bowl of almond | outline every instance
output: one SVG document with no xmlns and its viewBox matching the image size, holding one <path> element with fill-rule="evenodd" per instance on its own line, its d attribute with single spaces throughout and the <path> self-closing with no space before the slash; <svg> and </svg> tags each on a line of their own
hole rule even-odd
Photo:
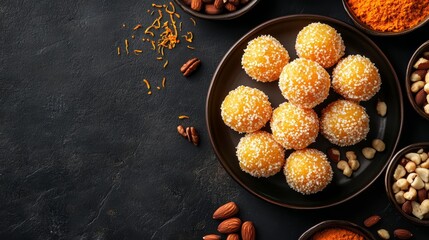
<svg viewBox="0 0 429 240">
<path fill-rule="evenodd" d="M 260 0 L 175 0 L 176 4 L 180 6 L 184 11 L 196 17 L 204 19 L 215 20 L 227 20 L 236 18 L 244 14 L 254 7 Z"/>
<path fill-rule="evenodd" d="M 405 83 L 408 98 L 411 104 L 417 113 L 429 121 L 429 40 L 421 45 L 414 53 L 410 59 L 407 67 L 406 74 L 406 85 Z"/>
<path fill-rule="evenodd" d="M 390 162 L 387 168 L 385 178 L 385 188 L 389 199 L 392 204 L 404 218 L 415 224 L 429 226 L 429 157 L 429 142 L 423 142 L 421 143 L 416 143 L 405 147 L 396 153 Z"/>
</svg>

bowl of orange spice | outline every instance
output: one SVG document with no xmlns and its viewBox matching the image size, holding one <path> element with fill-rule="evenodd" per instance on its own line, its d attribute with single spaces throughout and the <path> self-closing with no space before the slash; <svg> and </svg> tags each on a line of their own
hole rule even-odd
<svg viewBox="0 0 429 240">
<path fill-rule="evenodd" d="M 405 34 L 413 31 L 429 22 L 429 7 L 428 0 L 343 0 L 343 5 L 346 11 L 356 26 L 360 29 L 369 34 L 377 36 L 392 36 Z"/>
<path fill-rule="evenodd" d="M 362 227 L 358 225 L 348 221 L 342 220 L 327 220 L 317 224 L 310 228 L 300 236 L 298 240 L 375 240 L 375 237 L 368 231 Z"/>
</svg>

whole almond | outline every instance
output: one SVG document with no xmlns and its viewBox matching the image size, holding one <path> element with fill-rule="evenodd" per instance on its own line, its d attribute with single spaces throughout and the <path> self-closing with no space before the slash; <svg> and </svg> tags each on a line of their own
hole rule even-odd
<svg viewBox="0 0 429 240">
<path fill-rule="evenodd" d="M 230 218 L 223 221 L 219 224 L 217 230 L 221 233 L 228 234 L 237 232 L 240 228 L 242 223 L 240 219 L 235 217 L 234 218 Z"/>
<path fill-rule="evenodd" d="M 427 200 L 428 195 L 427 194 L 427 190 L 424 188 L 421 189 L 417 191 L 418 198 L 417 198 L 419 202 L 420 203 L 424 201 L 426 198 Z"/>
<path fill-rule="evenodd" d="M 213 214 L 213 219 L 225 219 L 230 218 L 236 214 L 238 213 L 239 209 L 235 202 L 229 202 L 219 207 Z"/>
<path fill-rule="evenodd" d="M 409 201 L 405 201 L 402 205 L 401 208 L 403 212 L 409 215 L 413 214 L 412 213 L 412 206 L 411 201 L 407 200 Z"/>
<path fill-rule="evenodd" d="M 250 221 L 246 221 L 242 224 L 241 229 L 241 235 L 243 240 L 255 240 L 256 234 L 255 228 L 252 222 Z"/>
<path fill-rule="evenodd" d="M 364 220 L 364 225 L 367 227 L 371 227 L 378 223 L 380 221 L 381 217 L 378 215 L 373 215 Z"/>
<path fill-rule="evenodd" d="M 229 2 L 228 1 L 225 5 L 225 10 L 226 8 L 229 12 L 233 12 L 236 11 L 237 7 L 233 4 Z"/>
<path fill-rule="evenodd" d="M 240 4 L 240 0 L 228 0 L 228 2 L 234 4 L 232 5 L 238 6 Z"/>
<path fill-rule="evenodd" d="M 219 14 L 221 13 L 221 9 L 216 8 L 214 5 L 215 4 L 206 4 L 205 7 L 205 12 L 210 15 L 214 15 Z"/>
<path fill-rule="evenodd" d="M 220 240 L 221 238 L 221 236 L 216 234 L 210 234 L 205 236 L 204 235 L 203 240 Z"/>
<path fill-rule="evenodd" d="M 410 239 L 413 235 L 409 230 L 403 229 L 398 229 L 394 230 L 394 236 L 399 239 Z"/>
<path fill-rule="evenodd" d="M 229 234 L 226 239 L 227 240 L 239 240 L 240 238 L 238 234 L 234 233 L 230 234 Z"/>
<path fill-rule="evenodd" d="M 423 90 L 425 89 L 422 89 L 418 91 L 415 97 L 415 101 L 418 106 L 421 107 L 422 107 L 427 103 L 426 98 L 427 93 Z"/>
<path fill-rule="evenodd" d="M 195 10 L 196 11 L 200 11 L 202 7 L 203 3 L 202 4 L 202 0 L 192 0 L 191 3 L 191 9 Z"/>
<path fill-rule="evenodd" d="M 224 1 L 222 0 L 215 0 L 214 3 L 215 8 L 220 9 L 222 9 L 224 6 Z"/>
</svg>

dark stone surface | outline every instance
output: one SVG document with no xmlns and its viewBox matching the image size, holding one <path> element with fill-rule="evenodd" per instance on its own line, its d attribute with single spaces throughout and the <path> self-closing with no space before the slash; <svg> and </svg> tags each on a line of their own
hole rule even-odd
<svg viewBox="0 0 429 240">
<path fill-rule="evenodd" d="M 394 210 L 385 197 L 382 177 L 356 198 L 338 206 L 327 209 L 307 211 L 282 208 L 263 201 L 248 193 L 229 177 L 217 160 L 210 145 L 204 119 L 206 94 L 213 73 L 222 57 L 233 43 L 252 28 L 267 20 L 280 16 L 303 13 L 326 15 L 351 23 L 340 1 L 278 0 L 261 1 L 251 12 L 239 19 L 226 22 L 214 22 L 197 19 L 196 27 L 182 11 L 183 33 L 190 30 L 195 34 L 194 50 L 187 49 L 184 41 L 166 55 L 170 63 L 165 70 L 146 44 L 142 56 L 117 56 L 116 47 L 132 34 L 131 28 L 140 22 L 146 27 L 154 19 L 146 10 L 152 9 L 150 1 L 52 1 L 4 0 L 0 4 L 0 239 L 200 239 L 205 234 L 215 232 L 218 222 L 211 220 L 211 214 L 217 206 L 228 201 L 236 201 L 242 210 L 239 216 L 256 224 L 258 239 L 295 239 L 310 226 L 327 219 L 346 219 L 360 224 L 370 214 L 379 214 L 384 218 L 379 226 L 391 231 L 397 227 L 407 228 L 415 233 L 415 239 L 428 239 L 429 230 L 406 222 Z M 405 36 L 384 38 L 371 37 L 387 55 L 397 72 L 399 79 L 403 80 L 408 59 L 416 48 L 428 38 L 429 25 Z M 399 148 L 411 143 L 428 140 L 429 132 L 426 121 L 411 110 L 411 105 L 405 100 L 405 122 Z M 201 145 L 196 147 L 181 138 L 175 131 L 178 123 L 195 126 L 201 135 Z M 198 56 L 204 62 L 198 72 L 188 79 L 183 78 L 178 70 L 187 58 Z M 143 78 L 151 82 L 153 95 L 148 95 Z M 167 79 L 166 88 L 158 91 L 163 76 Z M 177 115 L 188 114 L 190 119 L 178 120 Z M 124 22 L 129 28 L 122 28 Z"/>
</svg>

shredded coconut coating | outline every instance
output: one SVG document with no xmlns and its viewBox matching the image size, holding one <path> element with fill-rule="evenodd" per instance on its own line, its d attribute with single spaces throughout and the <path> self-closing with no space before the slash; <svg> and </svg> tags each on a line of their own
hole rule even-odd
<svg viewBox="0 0 429 240">
<path fill-rule="evenodd" d="M 313 194 L 322 191 L 331 182 L 333 175 L 332 168 L 325 154 L 317 149 L 306 149 L 298 150 L 290 154 L 290 155 L 286 160 L 284 171 L 288 185 L 294 190 L 305 195 Z"/>
<path fill-rule="evenodd" d="M 239 165 L 243 171 L 255 177 L 270 177 L 281 171 L 285 161 L 285 151 L 283 147 L 275 141 L 270 133 L 263 131 L 258 131 L 253 133 L 249 133 L 240 139 L 236 149 L 236 154 L 239 161 Z"/>
<path fill-rule="evenodd" d="M 351 146 L 365 139 L 369 131 L 369 117 L 364 107 L 361 106 L 357 103 L 347 100 L 337 100 L 337 101 L 330 103 L 327 107 L 322 110 L 320 128 L 322 135 L 332 143 L 342 147 L 345 146 Z"/>
<path fill-rule="evenodd" d="M 265 93 L 258 89 L 245 86 L 240 86 L 230 92 L 225 98 L 221 105 L 221 115 L 225 124 L 234 130 L 241 133 L 245 132 L 247 133 L 256 131 L 260 129 L 270 120 L 272 113 L 272 108 L 267 96 Z"/>
<path fill-rule="evenodd" d="M 271 82 L 277 80 L 284 66 L 288 63 L 290 59 L 288 51 L 284 47 L 278 40 L 273 37 L 269 35 L 262 35 L 248 42 L 248 44 L 242 56 L 241 62 L 242 66 L 245 71 L 249 76 L 257 81 L 266 82 Z"/>
<path fill-rule="evenodd" d="M 273 111 L 273 115 L 270 124 L 274 139 L 286 149 L 303 149 L 315 141 L 319 131 L 319 120 L 316 112 L 312 109 L 305 109 L 287 102 L 283 103 Z"/>
<path fill-rule="evenodd" d="M 324 68 L 314 61 L 302 58 L 298 58 L 288 64 L 284 67 L 280 76 L 279 87 L 284 97 L 292 103 L 304 108 L 312 108 L 324 101 L 329 96 L 330 82 L 330 75 Z"/>
<path fill-rule="evenodd" d="M 345 54 L 345 46 L 342 38 L 340 34 L 332 27 L 328 25 L 319 22 L 315 22 L 310 24 L 305 27 L 298 33 L 295 46 L 298 57 L 310 59 L 317 62 L 325 68 L 329 68 L 336 64 L 341 57 Z"/>
<path fill-rule="evenodd" d="M 332 81 L 332 86 L 333 90 L 344 97 L 344 98 L 356 101 L 365 101 L 370 99 L 381 89 L 381 78 L 378 69 L 370 59 L 364 56 L 356 54 L 358 55 L 350 55 L 342 59 L 333 70 Z"/>
</svg>

